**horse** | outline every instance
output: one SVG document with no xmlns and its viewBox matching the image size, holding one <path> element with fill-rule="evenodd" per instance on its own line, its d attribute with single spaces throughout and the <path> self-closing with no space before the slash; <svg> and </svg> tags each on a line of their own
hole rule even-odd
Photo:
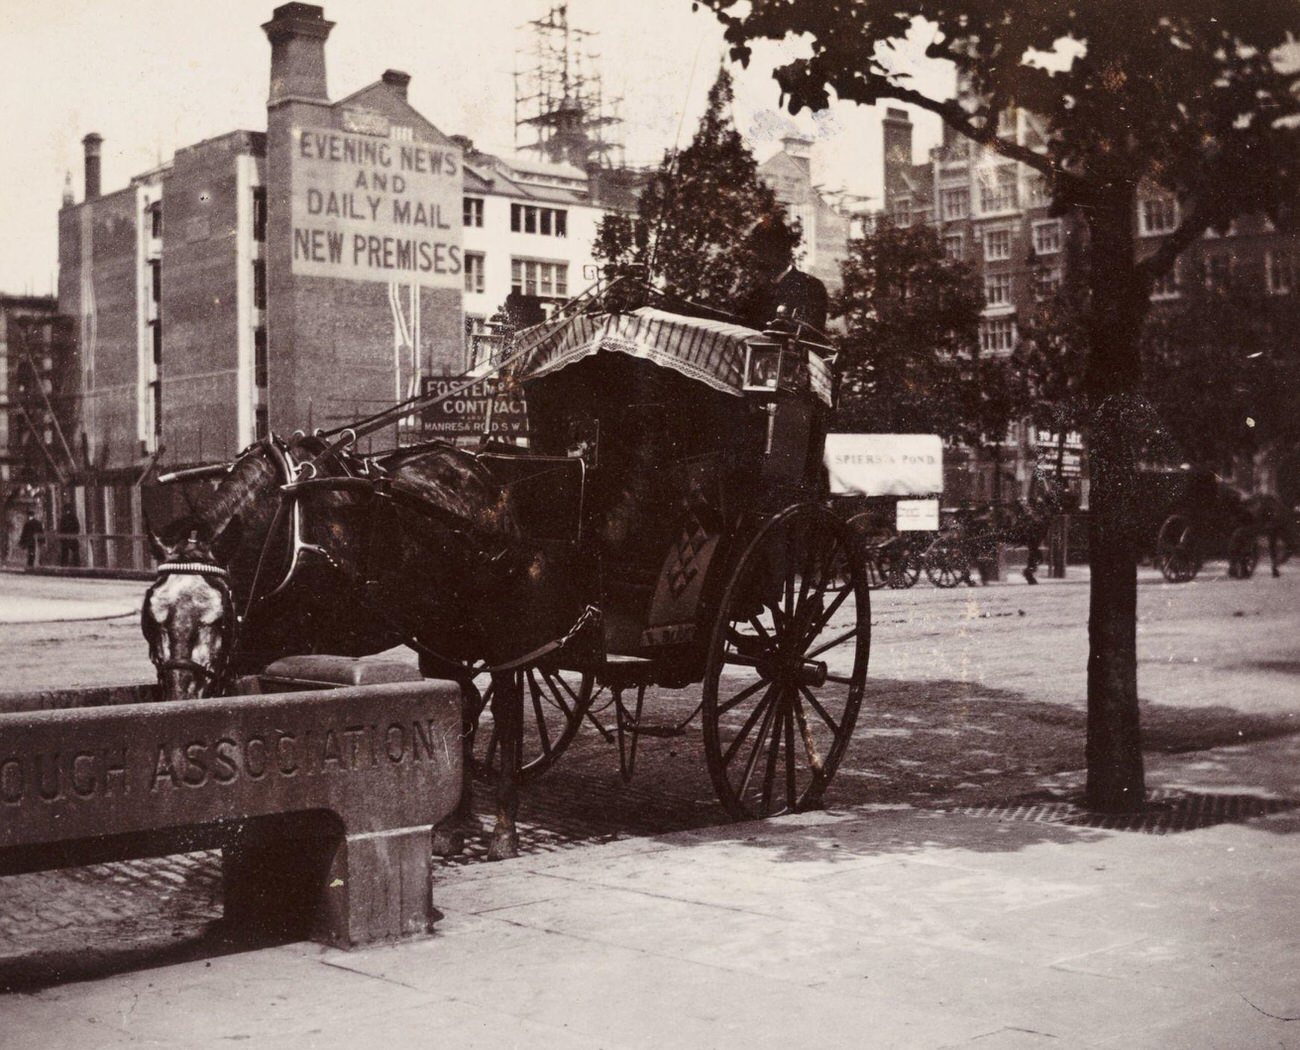
<svg viewBox="0 0 1300 1050">
<path fill-rule="evenodd" d="M 472 734 L 483 704 L 470 680 L 474 661 L 485 661 L 492 674 L 491 704 L 502 755 L 496 786 L 496 819 L 488 855 L 494 859 L 517 856 L 518 763 L 503 759 L 520 754 L 523 691 L 514 671 L 582 624 L 580 575 L 563 557 L 522 537 L 509 487 L 498 485 L 476 455 L 441 443 L 363 460 L 331 453 L 316 438 L 284 443 L 270 436 L 243 451 L 197 509 L 150 538 L 159 569 L 142 607 L 142 625 L 164 700 L 224 695 L 238 674 L 250 673 L 287 654 L 321 652 L 361 657 L 406 643 L 419 654 L 422 674 L 461 681 L 464 697 L 465 781 L 460 803 L 448 825 L 470 824 Z"/>
<path fill-rule="evenodd" d="M 1270 558 L 1271 573 L 1274 578 L 1280 577 L 1279 566 L 1287 560 L 1295 549 L 1299 533 L 1295 514 L 1289 511 L 1277 496 L 1257 494 L 1245 498 L 1242 503 L 1242 513 L 1244 524 L 1253 530 L 1256 535 L 1267 538 Z"/>
</svg>

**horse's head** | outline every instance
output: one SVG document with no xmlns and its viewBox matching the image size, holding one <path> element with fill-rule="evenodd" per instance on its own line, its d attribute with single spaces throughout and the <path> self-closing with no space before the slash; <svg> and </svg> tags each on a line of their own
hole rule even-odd
<svg viewBox="0 0 1300 1050">
<path fill-rule="evenodd" d="M 215 534 L 202 525 L 182 520 L 164 531 L 164 539 L 148 534 L 158 566 L 156 580 L 146 593 L 142 610 L 142 628 L 157 672 L 162 700 L 191 699 L 221 695 L 226 686 L 237 626 L 227 567 L 239 540 L 238 518 Z"/>
</svg>

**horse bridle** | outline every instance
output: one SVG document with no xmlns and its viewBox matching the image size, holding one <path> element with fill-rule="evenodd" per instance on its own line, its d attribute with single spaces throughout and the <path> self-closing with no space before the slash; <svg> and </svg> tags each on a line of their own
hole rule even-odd
<svg viewBox="0 0 1300 1050">
<path fill-rule="evenodd" d="M 156 669 L 161 684 L 163 674 L 168 671 L 186 671 L 204 680 L 219 694 L 227 679 L 230 661 L 234 648 L 237 624 L 228 570 L 214 563 L 196 560 L 162 562 L 157 568 L 155 581 L 146 593 L 142 610 L 145 634 L 150 648 L 150 658 Z M 216 661 L 210 667 L 189 659 L 158 659 L 158 634 L 157 625 L 148 614 L 150 600 L 156 587 L 170 575 L 195 575 L 204 577 L 221 595 L 223 608 L 221 627 L 221 647 Z"/>
</svg>

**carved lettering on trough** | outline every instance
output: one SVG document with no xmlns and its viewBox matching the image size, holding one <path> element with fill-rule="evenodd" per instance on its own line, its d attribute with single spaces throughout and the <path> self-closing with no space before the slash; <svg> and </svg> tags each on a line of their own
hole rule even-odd
<svg viewBox="0 0 1300 1050">
<path fill-rule="evenodd" d="M 194 790 L 219 790 L 242 779 L 260 781 L 269 778 L 329 777 L 380 768 L 428 762 L 434 759 L 435 719 L 291 729 L 271 728 L 244 735 L 237 732 L 213 738 L 197 735 L 161 740 L 152 745 L 119 743 L 112 746 L 25 753 L 0 753 L 0 806 L 19 806 L 82 799 L 129 797 L 140 793 Z"/>
</svg>

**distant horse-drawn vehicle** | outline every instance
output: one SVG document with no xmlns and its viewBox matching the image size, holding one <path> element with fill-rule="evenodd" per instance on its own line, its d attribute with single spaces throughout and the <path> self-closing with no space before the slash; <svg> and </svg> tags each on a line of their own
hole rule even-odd
<svg viewBox="0 0 1300 1050">
<path fill-rule="evenodd" d="M 639 736 L 682 731 L 644 717 L 645 690 L 699 684 L 704 756 L 718 797 L 731 816 L 749 818 L 818 806 L 852 736 L 863 694 L 871 635 L 866 571 L 850 530 L 826 509 L 821 457 L 832 392 L 832 355 L 798 320 L 778 319 L 766 332 L 645 307 L 630 311 L 566 314 L 518 334 L 506 370 L 526 393 L 532 447 L 497 446 L 471 451 L 439 442 L 364 457 L 355 451 L 356 436 L 421 408 L 408 403 L 339 431 L 258 442 L 231 464 L 209 469 L 219 484 L 195 511 L 158 537 L 159 575 L 145 603 L 144 627 L 165 693 L 221 696 L 236 678 L 288 653 L 327 652 L 361 655 L 404 643 L 417 651 L 424 674 L 462 682 L 468 758 L 483 705 L 492 706 L 492 732 L 478 735 L 479 756 L 497 775 L 497 820 L 492 855 L 514 855 L 517 787 L 548 769 L 581 727 L 599 690 L 612 695 L 623 771 L 630 775 Z M 483 698 L 473 682 L 482 673 L 491 679 Z M 468 782 L 459 817 L 469 817 Z"/>
<path fill-rule="evenodd" d="M 831 483 L 831 506 L 852 531 L 862 553 L 869 587 L 911 588 L 920 577 L 924 553 L 938 531 L 939 495 L 942 489 L 942 439 L 936 434 L 834 434 L 827 437 L 826 461 Z"/>
<path fill-rule="evenodd" d="M 1279 565 L 1287 559 L 1295 544 L 1295 523 L 1277 497 L 1265 495 L 1245 496 L 1204 467 L 1144 471 L 1141 476 L 1142 535 L 1150 538 L 1148 552 L 1166 580 L 1179 584 L 1196 578 L 1206 560 L 1226 559 L 1230 577 L 1244 579 L 1251 577 L 1257 566 L 1261 539 L 1267 542 L 1273 576 L 1279 575 Z"/>
</svg>

